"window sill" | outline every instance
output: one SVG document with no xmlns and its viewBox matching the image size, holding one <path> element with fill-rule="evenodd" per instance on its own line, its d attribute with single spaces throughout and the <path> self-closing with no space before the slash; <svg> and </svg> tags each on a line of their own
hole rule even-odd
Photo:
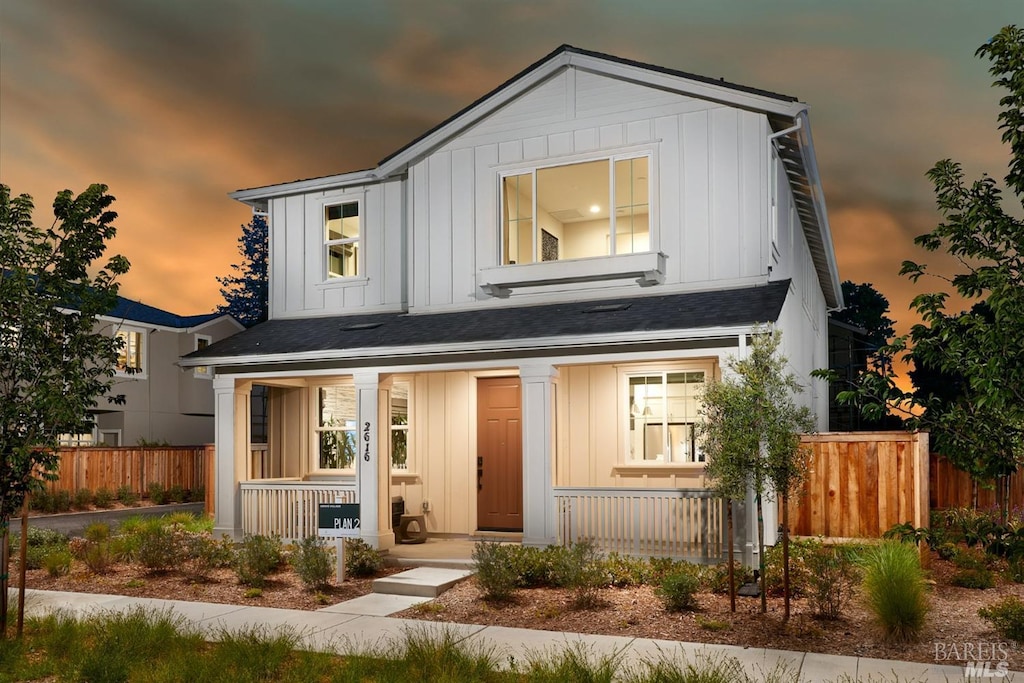
<svg viewBox="0 0 1024 683">
<path fill-rule="evenodd" d="M 420 475 L 417 473 L 411 472 L 407 470 L 392 470 L 391 474 L 392 484 L 415 484 L 420 483 Z"/>
<path fill-rule="evenodd" d="M 316 288 L 329 289 L 359 286 L 365 286 L 369 283 L 369 278 L 362 276 L 355 276 L 351 277 L 347 277 L 331 278 L 315 284 Z"/>
<path fill-rule="evenodd" d="M 701 462 L 695 463 L 666 463 L 656 462 L 654 463 L 627 463 L 614 465 L 611 472 L 616 475 L 629 476 L 667 476 L 675 474 L 682 475 L 690 475 L 704 472 L 706 463 Z"/>
<path fill-rule="evenodd" d="M 664 279 L 666 256 L 658 251 L 635 254 L 542 262 L 538 263 L 508 265 L 482 269 L 479 274 L 482 289 L 491 296 L 506 297 L 512 288 L 633 278 L 641 286 L 650 286 L 663 283 Z"/>
</svg>

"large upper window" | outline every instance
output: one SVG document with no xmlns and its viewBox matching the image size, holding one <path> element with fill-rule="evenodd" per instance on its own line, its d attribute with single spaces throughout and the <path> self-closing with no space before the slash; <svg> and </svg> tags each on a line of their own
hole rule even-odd
<svg viewBox="0 0 1024 683">
<path fill-rule="evenodd" d="M 321 470 L 350 469 L 354 466 L 357 449 L 357 424 L 355 387 L 351 385 L 320 387 L 316 389 L 318 410 L 315 431 L 317 443 L 317 457 L 316 468 Z"/>
<path fill-rule="evenodd" d="M 351 277 L 360 275 L 359 252 L 361 229 L 359 203 L 354 201 L 324 207 L 326 262 L 327 278 Z"/>
<path fill-rule="evenodd" d="M 501 179 L 501 263 L 507 265 L 646 252 L 650 250 L 649 183 L 650 156 L 618 156 L 591 161 L 544 167 L 504 175 Z"/>
<path fill-rule="evenodd" d="M 121 340 L 116 366 L 116 372 L 123 374 L 138 374 L 144 372 L 144 337 L 141 331 L 122 329 L 117 331 L 115 336 Z"/>
<path fill-rule="evenodd" d="M 628 388 L 628 419 L 629 459 L 634 462 L 696 463 L 705 461 L 697 442 L 695 428 L 699 415 L 698 397 L 705 381 L 705 373 L 702 369 L 688 371 L 647 372 L 627 374 Z"/>
</svg>

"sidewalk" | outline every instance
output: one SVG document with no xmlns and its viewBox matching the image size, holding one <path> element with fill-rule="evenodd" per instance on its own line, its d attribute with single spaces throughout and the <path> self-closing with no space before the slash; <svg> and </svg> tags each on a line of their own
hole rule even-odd
<svg viewBox="0 0 1024 683">
<path fill-rule="evenodd" d="M 405 631 L 452 632 L 470 647 L 492 647 L 500 662 L 513 658 L 519 662 L 579 644 L 595 655 L 620 653 L 625 665 L 672 656 L 695 662 L 699 656 L 735 657 L 755 679 L 767 675 L 780 661 L 799 674 L 800 682 L 851 680 L 880 682 L 885 681 L 964 681 L 964 667 L 731 646 L 487 626 L 406 620 L 388 616 L 426 599 L 407 596 L 372 594 L 315 611 L 293 610 L 80 593 L 27 590 L 26 614 L 37 615 L 60 609 L 82 616 L 98 611 L 124 611 L 140 607 L 156 610 L 171 610 L 210 636 L 241 629 L 289 627 L 299 633 L 303 648 L 343 653 L 400 644 Z M 1024 682 L 1024 673 L 1012 673 L 999 680 Z M 17 600 L 16 588 L 10 591 L 12 602 Z"/>
</svg>

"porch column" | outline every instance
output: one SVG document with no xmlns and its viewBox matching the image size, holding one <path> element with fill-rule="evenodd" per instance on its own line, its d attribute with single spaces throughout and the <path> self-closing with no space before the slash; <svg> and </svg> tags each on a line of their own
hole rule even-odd
<svg viewBox="0 0 1024 683">
<path fill-rule="evenodd" d="M 381 446 L 390 442 L 390 380 L 381 381 L 378 372 L 358 372 L 353 375 L 356 393 L 358 434 L 357 478 L 361 520 L 361 538 L 374 548 L 383 549 L 394 546 L 394 536 L 390 524 L 390 469 L 389 448 Z"/>
<path fill-rule="evenodd" d="M 548 364 L 520 365 L 519 372 L 522 389 L 522 431 L 524 507 L 523 516 L 523 544 L 542 547 L 556 543 L 557 538 L 553 486 L 553 455 L 555 440 L 554 417 L 554 389 L 559 370 Z"/>
<path fill-rule="evenodd" d="M 248 479 L 248 464 L 250 456 L 250 394 L 251 382 L 237 381 L 233 378 L 215 377 L 213 381 L 215 421 L 214 514 L 214 536 L 225 534 L 238 540 L 242 534 L 241 500 L 238 482 Z"/>
</svg>

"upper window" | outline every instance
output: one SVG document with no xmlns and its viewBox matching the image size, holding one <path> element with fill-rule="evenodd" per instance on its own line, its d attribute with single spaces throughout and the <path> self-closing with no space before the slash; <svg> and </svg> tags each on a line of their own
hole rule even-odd
<svg viewBox="0 0 1024 683">
<path fill-rule="evenodd" d="M 352 277 L 360 275 L 359 250 L 361 231 L 359 204 L 357 200 L 324 207 L 326 262 L 326 278 Z"/>
<path fill-rule="evenodd" d="M 508 265 L 647 252 L 651 249 L 649 207 L 649 178 L 650 156 L 618 156 L 590 161 L 545 167 L 504 175 L 501 179 L 501 264 Z"/>
<path fill-rule="evenodd" d="M 325 470 L 350 469 L 354 466 L 357 449 L 357 424 L 355 387 L 351 385 L 320 387 L 316 389 L 318 410 L 315 431 L 317 446 L 316 450 L 317 456 L 316 469 Z"/>
<path fill-rule="evenodd" d="M 139 374 L 144 372 L 144 339 L 143 332 L 129 329 L 122 329 L 117 331 L 115 336 L 121 340 L 115 371 L 122 374 Z"/>
<path fill-rule="evenodd" d="M 705 381 L 705 370 L 690 370 L 686 371 L 627 373 L 628 393 L 628 421 L 629 459 L 635 462 L 668 463 L 704 463 L 704 456 L 697 443 L 695 428 L 699 415 L 699 396 Z"/>
<path fill-rule="evenodd" d="M 410 383 L 395 381 L 391 389 L 391 456 L 392 470 L 409 470 L 409 426 L 410 404 Z"/>
<path fill-rule="evenodd" d="M 196 335 L 195 340 L 195 350 L 198 351 L 205 349 L 211 344 L 212 338 L 205 335 Z M 209 366 L 197 366 L 194 370 L 195 377 L 212 378 L 212 373 Z"/>
</svg>

